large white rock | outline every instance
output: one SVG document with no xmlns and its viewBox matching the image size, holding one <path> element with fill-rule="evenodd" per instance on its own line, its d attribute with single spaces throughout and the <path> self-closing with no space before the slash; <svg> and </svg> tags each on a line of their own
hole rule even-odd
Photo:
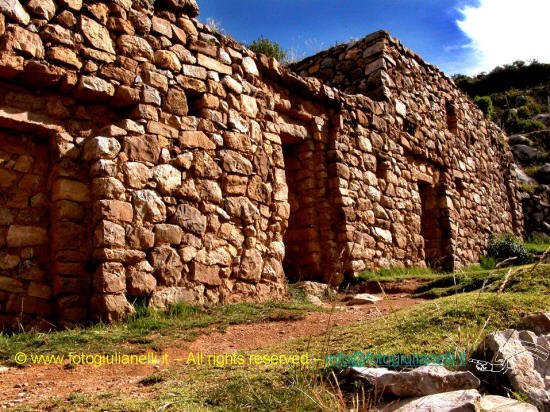
<svg viewBox="0 0 550 412">
<path fill-rule="evenodd" d="M 166 218 L 166 206 L 158 194 L 151 190 L 138 190 L 132 194 L 132 200 L 134 207 L 135 215 L 137 219 L 146 222 L 157 223 L 164 222 Z"/>
<path fill-rule="evenodd" d="M 172 166 L 167 164 L 163 164 L 153 168 L 153 178 L 157 181 L 159 189 L 166 194 L 171 194 L 173 190 L 174 190 L 180 187 L 182 183 L 182 175 L 179 170 Z"/>
<path fill-rule="evenodd" d="M 380 409 L 381 412 L 480 412 L 480 402 L 481 396 L 477 390 L 460 390 L 455 391 L 430 395 L 418 398 L 406 399 L 392 403 Z"/>
<path fill-rule="evenodd" d="M 86 141 L 84 145 L 83 156 L 85 161 L 100 159 L 113 159 L 117 156 L 121 149 L 121 146 L 117 139 L 113 138 L 105 137 L 101 136 L 97 136 Z"/>
</svg>

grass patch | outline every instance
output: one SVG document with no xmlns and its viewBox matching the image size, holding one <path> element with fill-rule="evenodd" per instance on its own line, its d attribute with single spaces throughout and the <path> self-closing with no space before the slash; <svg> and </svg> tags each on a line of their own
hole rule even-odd
<svg viewBox="0 0 550 412">
<path fill-rule="evenodd" d="M 541 292 L 550 293 L 550 265 L 540 265 L 532 271 L 533 265 L 527 265 L 511 268 L 506 268 L 495 270 L 471 270 L 461 273 L 447 275 L 421 286 L 414 297 L 429 298 L 435 298 L 454 295 L 453 294 L 474 291 L 483 288 L 488 291 L 498 291 L 500 288 L 509 270 L 511 269 L 512 273 L 505 286 L 504 290 L 511 292 L 523 292 L 532 293 Z"/>
<path fill-rule="evenodd" d="M 316 411 L 332 411 L 349 409 L 366 410 L 375 403 L 372 396 L 353 387 L 344 395 L 323 362 L 302 366 L 259 366 L 251 365 L 218 367 L 206 365 L 175 366 L 164 372 L 158 372 L 142 380 L 144 385 L 154 385 L 154 391 L 150 393 L 151 399 L 144 400 L 118 393 L 79 396 L 61 400 L 49 400 L 19 410 L 28 411 L 40 409 L 53 410 L 129 411 L 148 410 L 195 411 L 269 411 L 275 410 Z M 502 292 L 471 292 L 445 297 L 400 310 L 380 318 L 336 327 L 323 336 L 297 339 L 272 345 L 250 352 L 241 352 L 246 357 L 251 354 L 309 354 L 310 359 L 340 352 L 353 353 L 357 351 L 388 354 L 405 354 L 416 353 L 439 354 L 449 351 L 469 354 L 487 333 L 515 326 L 525 314 L 550 309 L 550 296 L 547 289 L 526 287 L 529 282 L 537 281 L 537 275 L 509 279 L 511 285 Z M 547 274 L 548 264 L 539 274 Z M 476 274 L 485 272 L 477 269 Z"/>
<path fill-rule="evenodd" d="M 7 361 L 18 352 L 45 354 L 66 354 L 70 352 L 103 353 L 138 353 L 147 350 L 159 350 L 171 340 L 193 340 L 207 327 L 214 326 L 223 331 L 228 325 L 254 322 L 283 321 L 301 319 L 307 311 L 323 310 L 302 300 L 294 299 L 282 302 L 269 302 L 264 304 L 242 303 L 219 306 L 190 306 L 182 304 L 174 305 L 164 312 L 141 307 L 136 308 L 137 314 L 124 322 L 109 325 L 101 324 L 48 333 L 26 332 L 11 334 L 0 334 L 0 360 Z"/>
<path fill-rule="evenodd" d="M 410 279 L 433 279 L 445 275 L 430 268 L 412 268 L 383 268 L 375 270 L 369 270 L 361 272 L 356 278 L 356 283 L 368 281 L 396 281 Z"/>
</svg>

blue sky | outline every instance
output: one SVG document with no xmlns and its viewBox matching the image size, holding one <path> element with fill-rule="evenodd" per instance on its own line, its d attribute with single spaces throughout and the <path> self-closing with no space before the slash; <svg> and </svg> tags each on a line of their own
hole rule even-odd
<svg viewBox="0 0 550 412">
<path fill-rule="evenodd" d="M 372 32 L 384 28 L 429 62 L 438 66 L 448 74 L 461 73 L 471 74 L 519 59 L 529 60 L 536 57 L 539 61 L 550 61 L 550 48 L 547 43 L 550 36 L 550 25 L 547 21 L 550 11 L 550 1 L 545 0 L 306 0 L 199 0 L 201 11 L 199 19 L 204 22 L 209 18 L 219 22 L 222 28 L 237 40 L 247 44 L 261 35 L 278 42 L 299 59 L 335 45 L 335 41 L 346 42 L 354 38 L 359 39 Z M 526 48 L 526 42 L 536 42 Z"/>
</svg>

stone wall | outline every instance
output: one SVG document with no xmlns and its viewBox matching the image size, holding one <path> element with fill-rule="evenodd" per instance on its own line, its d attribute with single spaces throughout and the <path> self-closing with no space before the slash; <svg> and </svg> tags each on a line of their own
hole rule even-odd
<svg viewBox="0 0 550 412">
<path fill-rule="evenodd" d="M 513 160 L 501 130 L 493 123 L 485 120 L 482 112 L 442 73 L 435 67 L 426 63 L 415 53 L 406 48 L 386 32 L 382 31 L 368 36 L 360 41 L 336 47 L 300 62 L 292 67 L 299 74 L 317 77 L 347 93 L 362 93 L 378 101 L 388 102 L 394 113 L 383 113 L 381 122 L 378 155 L 378 162 L 384 164 L 384 181 L 376 181 L 371 174 L 372 189 L 376 189 L 374 210 L 379 212 L 375 218 L 373 231 L 393 240 L 393 248 L 386 249 L 390 264 L 394 261 L 416 264 L 426 257 L 429 263 L 440 263 L 450 268 L 476 261 L 487 245 L 490 234 L 511 231 L 522 233 L 523 222 L 515 176 L 510 166 Z M 438 202 L 439 211 L 426 213 L 422 208 L 423 201 L 418 202 L 423 192 L 438 192 L 428 202 Z M 426 229 L 422 229 L 422 216 L 426 216 Z M 373 173 L 376 168 L 372 157 L 370 167 Z M 377 265 L 388 265 L 384 257 Z M 423 251 L 427 238 L 430 245 Z M 433 187 L 426 191 L 425 184 Z"/>
<path fill-rule="evenodd" d="M 440 75 L 434 80 L 426 71 L 400 78 L 401 67 L 391 72 L 399 82 L 414 79 L 423 88 L 414 96 L 415 85 L 398 85 L 404 95 L 378 102 L 362 94 L 351 95 L 311 77 L 305 78 L 219 34 L 191 18 L 199 11 L 193 1 L 156 0 L 154 10 L 138 8 L 129 0 L 104 2 L 72 0 L 14 1 L 0 3 L 0 325 L 8 328 L 23 324 L 47 329 L 53 325 L 68 326 L 90 318 L 114 321 L 134 312 L 133 303 L 143 300 L 161 309 L 178 300 L 191 303 L 278 299 L 285 295 L 287 278 L 322 280 L 336 284 L 366 268 L 400 265 L 451 264 L 474 261 L 487 242 L 488 232 L 513 229 L 514 188 L 507 185 L 507 155 L 498 144 L 499 132 Z M 480 133 L 472 147 L 458 146 L 456 133 L 449 132 L 439 117 L 432 119 L 447 95 L 456 97 L 458 136 Z M 394 64 L 415 61 L 395 45 Z M 429 220 L 438 219 L 436 230 L 430 232 Z"/>
</svg>

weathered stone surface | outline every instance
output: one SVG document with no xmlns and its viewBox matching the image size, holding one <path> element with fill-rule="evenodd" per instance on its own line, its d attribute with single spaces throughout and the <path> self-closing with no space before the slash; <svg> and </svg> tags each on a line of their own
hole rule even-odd
<svg viewBox="0 0 550 412">
<path fill-rule="evenodd" d="M 97 220 L 102 219 L 106 219 L 111 221 L 120 222 L 131 222 L 134 216 L 134 212 L 131 204 L 127 202 L 116 200 L 101 200 L 94 202 L 93 207 L 94 215 Z"/>
<path fill-rule="evenodd" d="M 0 253 L 0 269 L 4 270 L 8 269 L 12 269 L 18 265 L 20 261 L 20 257 L 17 255 L 13 255 L 5 253 Z"/>
<path fill-rule="evenodd" d="M 261 278 L 261 274 L 263 266 L 263 260 L 261 254 L 258 250 L 254 249 L 249 249 L 245 251 L 241 260 L 240 270 L 237 270 L 236 277 L 242 279 L 252 282 L 258 282 Z"/>
<path fill-rule="evenodd" d="M 76 53 L 69 49 L 64 47 L 53 47 L 47 50 L 46 57 L 49 60 L 60 62 L 72 67 L 78 70 L 82 67 L 82 63 L 76 54 Z"/>
<path fill-rule="evenodd" d="M 199 7 L 197 4 L 196 0 L 164 0 L 165 3 L 171 7 L 177 10 L 181 10 L 185 13 L 191 17 L 196 17 L 199 13 Z"/>
<path fill-rule="evenodd" d="M 308 294 L 319 297 L 323 296 L 332 291 L 330 285 L 324 283 L 309 281 L 298 282 L 293 284 L 292 286 L 298 289 L 302 290 Z"/>
<path fill-rule="evenodd" d="M 12 48 L 28 56 L 40 59 L 45 57 L 45 50 L 40 36 L 35 33 L 24 29 L 18 26 L 12 25 L 14 26 L 10 26 L 6 34 L 7 36 L 6 40 L 8 45 Z"/>
<path fill-rule="evenodd" d="M 538 410 L 535 406 L 518 400 L 495 395 L 485 395 L 481 398 L 480 405 L 482 412 L 537 412 Z"/>
<path fill-rule="evenodd" d="M 120 263 L 105 262 L 100 264 L 94 275 L 93 282 L 95 291 L 103 293 L 120 293 L 126 291 L 126 278 L 124 266 Z"/>
<path fill-rule="evenodd" d="M 197 262 L 193 262 L 191 269 L 191 276 L 194 281 L 199 282 L 206 285 L 214 286 L 218 286 L 222 284 L 220 276 L 219 277 L 220 269 L 218 266 L 208 266 Z"/>
<path fill-rule="evenodd" d="M 402 372 L 386 369 L 388 368 L 377 368 L 355 367 L 351 368 L 355 376 L 367 380 L 370 384 L 374 386 L 379 393 L 390 394 L 400 397 L 410 397 L 421 396 L 466 389 L 475 389 L 479 387 L 480 381 L 470 372 L 451 372 L 441 366 L 431 365 L 417 368 L 407 372 Z"/>
<path fill-rule="evenodd" d="M 123 167 L 125 177 L 125 181 L 129 186 L 133 188 L 140 189 L 144 187 L 152 176 L 151 170 L 147 166 L 142 163 L 138 162 L 126 162 Z"/>
<path fill-rule="evenodd" d="M 135 310 L 123 294 L 106 294 L 104 295 L 97 295 L 93 297 L 90 302 L 90 310 L 94 318 L 109 322 L 115 322 L 120 321 L 129 316 L 135 314 Z"/>
<path fill-rule="evenodd" d="M 206 217 L 197 209 L 190 205 L 184 204 L 178 206 L 175 214 L 170 218 L 170 222 L 183 228 L 183 229 L 200 235 L 204 233 L 206 229 Z"/>
<path fill-rule="evenodd" d="M 186 131 L 181 133 L 179 140 L 181 145 L 184 147 L 191 148 L 214 149 L 217 147 L 203 132 L 199 131 Z"/>
<path fill-rule="evenodd" d="M 94 47 L 101 50 L 111 53 L 115 53 L 114 47 L 108 31 L 105 27 L 93 20 L 83 15 L 81 17 L 81 29 L 84 36 L 87 41 Z"/>
<path fill-rule="evenodd" d="M 143 261 L 134 266 L 131 266 L 126 269 L 126 283 L 127 291 L 130 296 L 135 296 L 137 297 L 150 295 L 155 289 L 157 285 L 157 281 L 152 274 L 154 270 L 152 266 L 147 261 Z"/>
<path fill-rule="evenodd" d="M 154 229 L 155 233 L 155 243 L 158 245 L 166 244 L 173 245 L 177 245 L 181 243 L 182 238 L 183 234 L 182 230 L 179 226 L 175 225 L 167 224 L 157 224 Z"/>
<path fill-rule="evenodd" d="M 29 24 L 30 20 L 30 17 L 21 4 L 18 0 L 0 0 L 0 12 L 1 12 L 11 19 L 16 21 L 18 23 L 25 25 Z"/>
<path fill-rule="evenodd" d="M 511 385 L 513 390 L 524 393 L 528 396 L 531 403 L 544 410 L 550 406 L 550 391 L 548 379 L 548 353 L 550 353 L 550 344 L 546 335 L 538 336 L 530 331 L 520 331 L 509 329 L 504 331 L 495 332 L 488 335 L 479 347 L 476 354 L 471 357 L 483 356 L 492 363 L 505 362 L 506 370 L 503 374 L 490 373 L 490 377 L 502 380 L 502 384 Z"/>
<path fill-rule="evenodd" d="M 33 226 L 21 226 L 13 225 L 8 228 L 6 242 L 7 246 L 12 248 L 34 246 L 44 244 L 48 242 L 47 230 L 44 228 Z"/>
<path fill-rule="evenodd" d="M 130 136 L 124 138 L 123 142 L 122 149 L 131 161 L 136 161 L 156 163 L 158 160 L 160 153 L 160 148 L 158 145 L 158 140 L 152 136 Z"/>
<path fill-rule="evenodd" d="M 82 76 L 78 84 L 73 93 L 75 97 L 81 100 L 92 102 L 109 100 L 115 93 L 115 89 L 112 84 L 100 78 L 92 76 Z"/>
<path fill-rule="evenodd" d="M 546 335 L 550 334 L 550 312 L 539 312 L 532 314 L 528 315 L 521 319 L 519 326 L 519 328 L 526 330 L 532 331 L 537 335 Z"/>
<path fill-rule="evenodd" d="M 171 88 L 168 93 L 164 102 L 164 108 L 169 112 L 173 113 L 177 115 L 183 116 L 187 115 L 188 111 L 187 99 L 185 94 L 181 89 Z"/>
<path fill-rule="evenodd" d="M 55 14 L 56 10 L 56 5 L 53 0 L 32 0 L 27 3 L 28 9 L 33 13 L 49 21 Z"/>
<path fill-rule="evenodd" d="M 83 157 L 86 161 L 98 159 L 113 159 L 117 156 L 121 149 L 121 146 L 117 139 L 113 138 L 99 136 L 87 140 L 84 144 L 83 153 Z"/>
<path fill-rule="evenodd" d="M 440 393 L 412 399 L 405 399 L 381 409 L 381 412 L 430 412 L 434 411 L 449 412 L 480 412 L 480 402 L 481 396 L 477 390 L 460 390 L 450 392 Z"/>
<path fill-rule="evenodd" d="M 154 58 L 154 54 L 153 50 L 147 41 L 141 37 L 128 35 L 122 35 L 117 39 L 117 44 L 118 48 L 122 54 L 133 58 L 139 61 L 153 61 Z"/>
<path fill-rule="evenodd" d="M 140 190 L 134 192 L 132 195 L 132 202 L 134 206 L 136 219 L 146 222 L 156 223 L 165 221 L 166 217 L 166 206 L 160 197 L 156 192 L 149 190 Z"/>
<path fill-rule="evenodd" d="M 154 292 L 151 296 L 149 302 L 149 306 L 155 308 L 162 310 L 165 310 L 171 305 L 179 303 L 196 304 L 198 301 L 194 293 L 188 289 L 183 287 L 169 287 Z"/>
<path fill-rule="evenodd" d="M 347 303 L 349 305 L 360 305 L 374 303 L 383 300 L 383 298 L 373 295 L 366 293 L 360 293 L 362 294 L 357 294 L 352 297 Z"/>
<path fill-rule="evenodd" d="M 90 191 L 88 185 L 84 183 L 72 180 L 66 179 L 57 179 L 54 184 L 52 188 L 52 200 L 71 200 L 77 202 L 87 202 L 91 200 Z"/>
<path fill-rule="evenodd" d="M 170 194 L 176 189 L 181 186 L 182 182 L 182 176 L 181 172 L 177 169 L 170 165 L 160 165 L 155 167 L 154 167 L 152 171 L 153 177 L 156 181 L 161 192 L 166 194 Z"/>
<path fill-rule="evenodd" d="M 112 222 L 104 220 L 94 229 L 94 247 L 125 247 L 125 229 L 121 226 Z"/>
<path fill-rule="evenodd" d="M 178 73 L 181 69 L 181 64 L 177 56 L 174 52 L 166 50 L 159 50 L 155 52 L 154 57 L 155 63 L 162 68 L 170 70 Z"/>
<path fill-rule="evenodd" d="M 153 275 L 157 280 L 160 285 L 169 286 L 173 286 L 178 284 L 182 277 L 182 271 L 183 265 L 177 252 L 172 248 L 168 246 L 161 246 L 153 248 L 149 255 L 149 259 L 154 269 Z"/>
</svg>

